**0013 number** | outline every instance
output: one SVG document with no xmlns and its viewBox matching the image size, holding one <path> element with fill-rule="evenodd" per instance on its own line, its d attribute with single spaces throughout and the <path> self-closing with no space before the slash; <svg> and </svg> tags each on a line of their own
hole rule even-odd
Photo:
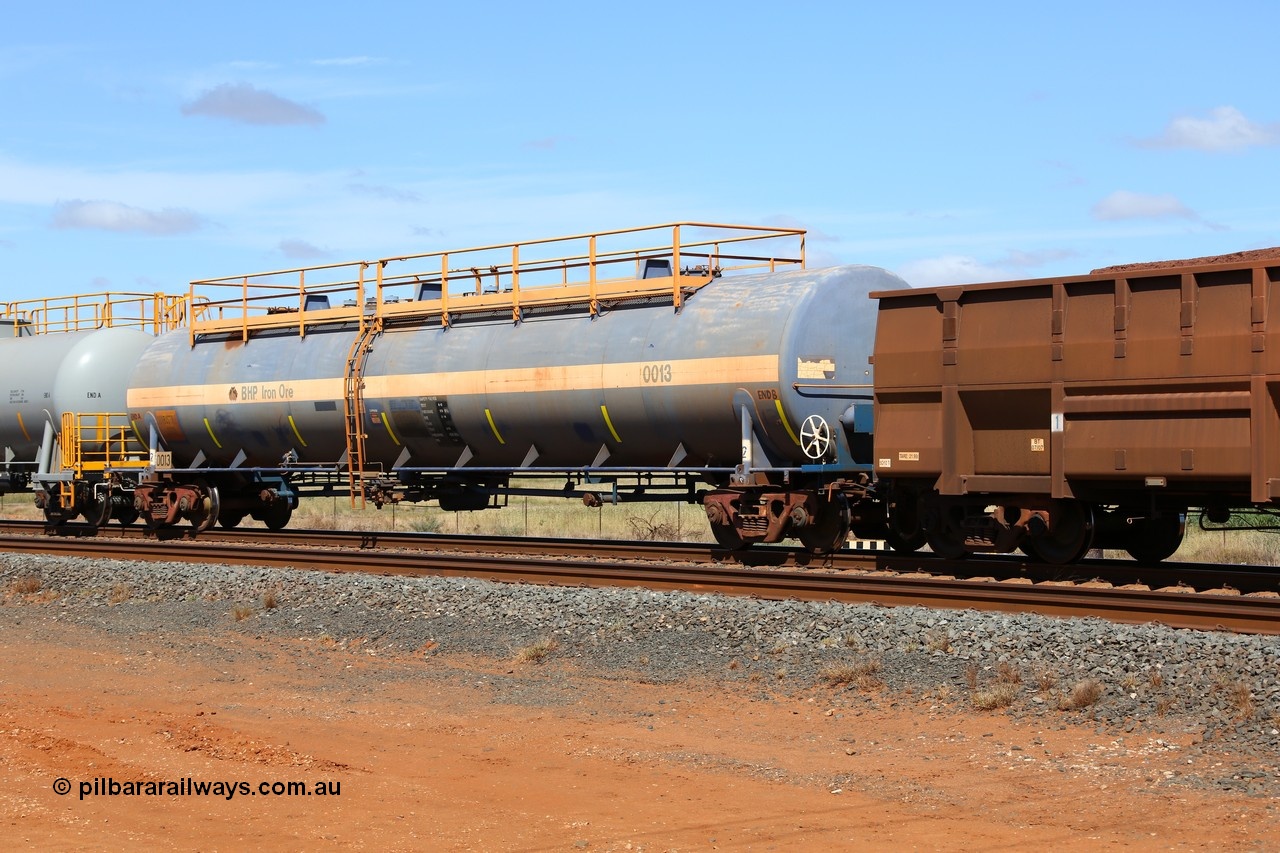
<svg viewBox="0 0 1280 853">
<path fill-rule="evenodd" d="M 643 383 L 648 384 L 668 383 L 672 381 L 673 377 L 673 369 L 670 363 L 645 364 L 641 370 L 641 379 Z"/>
</svg>

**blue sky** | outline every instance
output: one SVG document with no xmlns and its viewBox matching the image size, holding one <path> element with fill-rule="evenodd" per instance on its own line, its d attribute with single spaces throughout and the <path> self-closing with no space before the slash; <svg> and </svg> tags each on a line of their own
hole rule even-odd
<svg viewBox="0 0 1280 853">
<path fill-rule="evenodd" d="M 9 3 L 0 37 L 0 295 L 4 300 L 103 290 L 183 291 L 190 279 L 685 220 L 808 227 L 811 264 L 866 263 L 893 269 L 918 284 L 1077 274 L 1110 264 L 1215 254 L 1280 244 L 1280 97 L 1267 37 L 1280 26 L 1277 3 L 756 3 L 369 3 Z"/>
</svg>

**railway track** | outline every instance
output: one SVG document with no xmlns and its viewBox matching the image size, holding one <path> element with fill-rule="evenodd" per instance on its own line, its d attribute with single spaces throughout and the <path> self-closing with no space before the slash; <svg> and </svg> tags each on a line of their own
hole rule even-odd
<svg viewBox="0 0 1280 853">
<path fill-rule="evenodd" d="M 728 551 L 715 544 L 449 534 L 391 531 L 289 530 L 270 532 L 260 528 L 212 529 L 200 535 L 201 540 L 233 544 L 261 543 L 302 548 L 322 547 L 541 556 L 586 559 L 608 558 L 703 564 L 737 564 L 747 567 L 839 572 L 852 571 L 879 571 L 972 579 L 987 577 L 998 581 L 1019 580 L 1035 583 L 1108 583 L 1114 586 L 1146 586 L 1149 590 L 1174 589 L 1184 592 L 1215 590 L 1225 594 L 1280 593 L 1280 568 L 1265 566 L 1226 566 L 1214 564 L 1173 562 L 1146 566 L 1127 559 L 1093 559 L 1069 566 L 1044 565 L 1018 556 L 994 555 L 952 561 L 927 553 L 904 555 L 889 551 L 845 550 L 818 558 L 802 549 L 779 546 L 760 546 L 740 551 Z M 83 525 L 64 525 L 54 536 L 144 539 L 151 535 L 139 525 L 123 527 L 114 524 L 97 530 Z M 0 533 L 46 536 L 44 522 L 0 519 Z M 162 531 L 164 540 L 189 538 L 190 528 L 182 526 Z"/>
<path fill-rule="evenodd" d="M 747 554 L 765 565 L 729 562 L 732 554 L 708 545 L 464 537 L 376 532 L 294 531 L 281 535 L 259 530 L 218 531 L 197 540 L 145 538 L 140 528 L 111 528 L 98 536 L 78 536 L 72 527 L 60 535 L 44 535 L 42 523 L 0 523 L 0 550 L 93 558 L 245 564 L 416 576 L 466 576 L 505 582 L 575 585 L 629 586 L 762 597 L 1021 612 L 1060 617 L 1092 616 L 1127 623 L 1159 622 L 1174 627 L 1280 634 L 1280 596 L 1274 594 L 1276 573 L 1259 571 L 1231 574 L 1265 588 L 1258 594 L 1229 594 L 1222 571 L 1211 573 L 1212 587 L 1225 594 L 1198 593 L 1183 580 L 1183 586 L 1161 589 L 1074 582 L 1061 578 L 1028 576 L 1048 568 L 1013 560 L 968 561 L 971 577 L 956 577 L 953 564 L 925 556 L 843 552 L 817 564 L 801 564 L 802 555 L 782 549 Z M 1106 572 L 1109 560 L 1072 569 L 1086 577 Z M 1125 572 L 1152 571 L 1130 563 Z"/>
</svg>

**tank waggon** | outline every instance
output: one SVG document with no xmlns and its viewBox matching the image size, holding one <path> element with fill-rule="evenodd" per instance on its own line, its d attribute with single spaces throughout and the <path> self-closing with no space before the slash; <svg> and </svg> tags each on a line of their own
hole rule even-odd
<svg viewBox="0 0 1280 853">
<path fill-rule="evenodd" d="M 1180 547 L 1189 509 L 1200 510 L 1201 523 L 1225 527 L 1241 514 L 1275 513 L 1280 486 L 1280 260 L 1175 266 L 1098 273 L 1087 276 L 877 293 L 875 454 L 880 493 L 886 499 L 890 542 L 901 551 L 928 545 L 941 554 L 1020 550 L 1050 563 L 1072 563 L 1092 548 L 1124 549 L 1139 560 L 1159 561 Z"/>
<path fill-rule="evenodd" d="M 113 433 L 106 420 L 81 436 L 84 451 L 101 455 L 109 439 L 133 453 L 143 450 L 123 416 L 125 405 L 125 378 L 159 331 L 181 321 L 182 298 L 161 294 L 105 293 L 62 298 L 49 298 L 8 303 L 0 314 L 0 378 L 8 393 L 0 399 L 0 443 L 5 449 L 5 460 L 0 479 L 0 491 L 22 491 L 35 484 L 37 502 L 51 522 L 81 515 L 100 524 L 110 517 L 109 477 L 77 478 L 63 468 L 63 430 L 67 424 L 78 424 L 79 412 L 117 412 Z M 122 519 L 131 511 L 128 501 L 115 501 Z"/>
<path fill-rule="evenodd" d="M 287 302 L 228 317 L 228 310 L 267 299 L 279 273 L 201 283 L 245 288 L 225 300 L 210 299 L 190 331 L 166 335 L 143 354 L 129 381 L 129 412 L 141 429 L 152 429 L 187 480 L 197 473 L 215 488 L 224 524 L 293 500 L 260 501 L 322 471 L 346 471 L 352 490 L 383 500 L 438 500 L 444 509 L 480 509 L 515 491 L 511 478 L 558 478 L 556 492 L 599 501 L 599 491 L 576 486 L 604 481 L 611 501 L 682 497 L 703 502 L 719 541 L 733 547 L 795 535 L 816 551 L 840 546 L 853 524 L 876 524 L 875 510 L 857 511 L 870 485 L 870 290 L 904 285 L 894 275 L 866 266 L 807 271 L 797 257 L 741 251 L 738 240 L 801 239 L 803 232 L 685 224 L 647 229 L 671 234 L 669 245 L 612 252 L 600 250 L 597 234 L 563 239 L 591 245 L 586 255 L 530 260 L 531 247 L 560 240 L 360 264 L 350 279 L 317 283 L 317 271 L 287 271 L 301 280 Z M 510 260 L 479 264 L 467 254 L 496 248 Z M 393 273 L 387 267 L 431 261 L 435 272 Z M 177 486 L 144 499 L 168 508 L 175 500 Z M 404 300 L 392 294 L 408 284 L 413 288 Z"/>
</svg>

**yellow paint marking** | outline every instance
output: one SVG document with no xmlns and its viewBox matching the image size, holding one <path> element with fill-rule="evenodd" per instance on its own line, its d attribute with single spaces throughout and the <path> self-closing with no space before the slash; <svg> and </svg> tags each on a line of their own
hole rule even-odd
<svg viewBox="0 0 1280 853">
<path fill-rule="evenodd" d="M 20 412 L 16 412 L 18 423 L 23 434 L 29 442 L 32 440 L 30 435 L 25 426 L 22 416 Z"/>
<path fill-rule="evenodd" d="M 775 402 L 778 414 L 787 433 L 796 445 L 800 446 L 801 443 L 789 422 L 784 412 L 782 404 L 780 399 L 776 399 Z"/>
<path fill-rule="evenodd" d="M 293 416 L 289 414 L 288 420 L 294 433 L 298 440 L 304 448 L 308 446 L 304 439 L 302 437 L 297 427 Z"/>
<path fill-rule="evenodd" d="M 388 434 L 394 442 L 396 446 L 401 446 L 401 442 L 396 436 L 391 428 L 385 412 L 381 412 L 380 415 L 381 420 Z"/>
<path fill-rule="evenodd" d="M 606 424 L 615 441 L 620 444 L 622 442 L 609 416 L 606 405 L 602 404 L 600 408 Z"/>
<path fill-rule="evenodd" d="M 138 427 L 138 421 L 131 419 L 130 422 L 131 427 L 139 443 L 145 447 L 149 444 L 147 441 L 143 439 L 142 435 Z"/>
<path fill-rule="evenodd" d="M 485 414 L 492 431 L 500 444 L 505 445 L 505 441 L 498 430 L 491 412 L 489 408 L 485 408 Z"/>
<path fill-rule="evenodd" d="M 214 442 L 217 448 L 221 449 L 222 445 L 217 439 L 212 429 L 209 419 L 206 416 L 203 420 L 207 430 L 211 438 Z"/>
</svg>

